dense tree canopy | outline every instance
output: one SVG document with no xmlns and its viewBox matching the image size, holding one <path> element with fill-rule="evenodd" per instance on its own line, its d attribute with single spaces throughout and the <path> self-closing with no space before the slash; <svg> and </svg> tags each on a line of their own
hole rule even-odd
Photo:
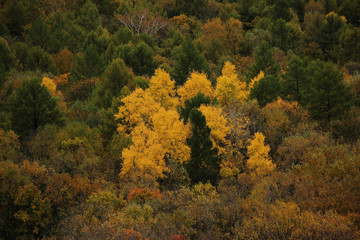
<svg viewBox="0 0 360 240">
<path fill-rule="evenodd" d="M 360 234 L 360 46 L 360 0 L 193 0 L 131 0 L 1 0 L 0 8 L 0 239 L 215 239 L 360 239 Z"/>
</svg>

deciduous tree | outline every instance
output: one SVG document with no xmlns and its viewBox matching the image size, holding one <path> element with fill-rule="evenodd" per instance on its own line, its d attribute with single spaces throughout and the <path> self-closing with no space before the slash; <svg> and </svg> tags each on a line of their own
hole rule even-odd
<svg viewBox="0 0 360 240">
<path fill-rule="evenodd" d="M 248 168 L 253 172 L 260 178 L 265 176 L 269 174 L 274 171 L 276 166 L 273 164 L 271 159 L 269 156 L 270 147 L 266 145 L 265 146 L 264 140 L 265 142 L 265 138 L 262 133 L 255 133 L 254 138 L 255 139 L 251 140 L 250 144 L 247 148 L 247 154 L 249 158 L 247 161 Z"/>
</svg>

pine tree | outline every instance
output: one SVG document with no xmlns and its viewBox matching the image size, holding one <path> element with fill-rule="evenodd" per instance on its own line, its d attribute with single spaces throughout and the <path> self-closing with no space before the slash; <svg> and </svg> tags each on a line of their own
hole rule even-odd
<svg viewBox="0 0 360 240">
<path fill-rule="evenodd" d="M 284 98 L 289 100 L 296 101 L 304 106 L 308 100 L 311 84 L 311 76 L 312 72 L 310 63 L 308 59 L 304 59 L 295 55 L 290 61 L 288 65 L 286 73 L 283 77 L 284 81 L 282 84 L 282 94 Z"/>
<path fill-rule="evenodd" d="M 185 101 L 185 107 L 181 107 L 181 118 L 184 119 L 184 123 L 186 124 L 189 119 L 190 114 L 192 110 L 198 108 L 203 104 L 210 104 L 210 102 L 211 102 L 209 97 L 204 95 L 203 93 L 198 93 L 196 96 L 190 99 Z"/>
<path fill-rule="evenodd" d="M 96 29 L 96 27 L 101 25 L 101 22 L 100 15 L 96 6 L 92 1 L 88 0 L 87 0 L 83 6 L 83 7 L 81 10 L 81 16 L 79 20 L 79 24 L 84 27 L 87 31 L 92 31 L 90 30 Z"/>
<path fill-rule="evenodd" d="M 112 94 L 115 95 L 119 94 L 121 89 L 128 84 L 133 80 L 134 76 L 130 69 L 127 68 L 123 60 L 121 59 L 116 59 L 112 61 L 110 65 L 106 68 L 102 78 L 104 83 L 105 87 L 109 89 Z"/>
<path fill-rule="evenodd" d="M 137 75 L 146 75 L 150 76 L 153 75 L 155 69 L 154 54 L 153 50 L 144 42 L 142 42 L 137 45 L 135 49 L 132 50 L 131 55 L 130 64 Z"/>
<path fill-rule="evenodd" d="M 11 115 L 12 129 L 22 138 L 23 138 L 35 132 L 41 126 L 48 124 L 56 124 L 61 125 L 63 122 L 62 115 L 59 109 L 56 101 L 47 90 L 46 86 L 41 86 L 41 79 L 34 78 L 24 81 L 22 84 L 10 98 L 9 101 L 9 107 Z"/>
<path fill-rule="evenodd" d="M 195 70 L 196 71 L 203 72 L 207 72 L 207 66 L 205 58 L 201 53 L 196 47 L 190 38 L 188 38 L 183 42 L 179 56 L 179 58 L 174 68 L 173 77 L 175 80 L 177 85 L 183 85 L 191 72 Z"/>
<path fill-rule="evenodd" d="M 123 87 L 127 86 L 132 87 L 135 85 L 134 80 L 134 76 L 130 69 L 128 69 L 122 59 L 117 58 L 111 62 L 111 64 L 107 66 L 102 77 L 102 82 L 96 86 L 96 88 L 93 93 L 95 98 L 94 100 L 97 105 L 101 107 L 106 108 L 110 107 L 112 102 L 113 97 L 119 96 Z"/>
<path fill-rule="evenodd" d="M 311 85 L 312 87 L 311 91 L 310 96 L 309 108 L 310 112 L 315 119 L 327 122 L 337 118 L 347 110 L 349 109 L 353 102 L 353 92 L 347 87 L 343 81 L 343 73 L 337 69 L 335 65 L 329 62 L 325 62 L 317 60 L 314 66 L 316 66 Z"/>
<path fill-rule="evenodd" d="M 31 26 L 30 28 L 26 33 L 26 39 L 29 45 L 32 46 L 39 46 L 44 49 L 48 49 L 50 43 L 49 41 L 51 38 L 50 30 L 48 26 L 45 21 L 45 16 L 41 14 Z"/>
<path fill-rule="evenodd" d="M 262 71 L 266 74 L 271 74 L 275 75 L 278 74 L 279 70 L 279 65 L 275 63 L 275 61 L 272 54 L 272 50 L 270 44 L 266 41 L 262 41 L 259 46 L 259 47 L 255 53 L 255 61 L 252 67 L 251 77 L 254 77 L 259 74 L 260 71 Z"/>
<path fill-rule="evenodd" d="M 5 11 L 5 15 L 9 20 L 8 28 L 9 28 L 11 34 L 14 34 L 19 36 L 21 35 L 23 31 L 23 27 L 26 23 L 26 10 L 21 1 L 17 0 L 13 0 L 15 1 L 9 1 L 9 5 L 6 9 Z"/>
<path fill-rule="evenodd" d="M 190 161 L 185 166 L 193 183 L 196 183 L 200 181 L 205 182 L 210 180 L 214 184 L 220 169 L 219 165 L 218 148 L 214 147 L 210 137 L 211 129 L 207 125 L 206 118 L 199 109 L 202 104 L 204 106 L 210 103 L 210 98 L 201 93 L 192 98 L 185 101 L 185 107 L 181 107 L 181 117 L 184 121 L 185 125 L 189 119 L 192 126 L 192 135 L 188 140 L 188 144 L 191 150 L 191 154 Z"/>
<path fill-rule="evenodd" d="M 94 45 L 89 45 L 86 49 L 83 56 L 78 56 L 76 60 L 76 65 L 77 65 L 76 69 L 72 69 L 71 73 L 74 80 L 81 80 L 97 76 L 100 76 L 103 72 L 105 68 L 105 63 L 104 59 L 100 56 L 99 55 Z"/>
<path fill-rule="evenodd" d="M 215 184 L 220 168 L 220 160 L 218 156 L 218 149 L 213 147 L 212 140 L 211 142 L 210 135 L 211 130 L 206 124 L 206 120 L 204 115 L 197 109 L 192 109 L 189 117 L 192 124 L 192 136 L 188 139 L 188 143 L 190 147 L 191 151 L 191 156 L 190 160 L 188 164 L 186 164 L 186 168 L 193 183 L 201 182 L 205 183 L 209 181 L 213 184 Z"/>
<path fill-rule="evenodd" d="M 267 75 L 254 84 L 254 86 L 250 91 L 250 98 L 252 99 L 256 98 L 260 106 L 264 106 L 268 103 L 270 103 L 277 99 L 277 98 L 280 94 L 280 81 L 278 76 L 271 75 Z"/>
</svg>

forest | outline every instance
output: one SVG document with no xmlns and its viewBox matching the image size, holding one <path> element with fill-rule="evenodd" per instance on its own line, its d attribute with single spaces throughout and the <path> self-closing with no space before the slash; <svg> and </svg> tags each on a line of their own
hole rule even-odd
<svg viewBox="0 0 360 240">
<path fill-rule="evenodd" d="M 0 240 L 37 239 L 121 239 L 128 240 L 253 239 L 270 240 L 360 239 L 360 0 L 74 0 L 0 0 Z"/>
</svg>

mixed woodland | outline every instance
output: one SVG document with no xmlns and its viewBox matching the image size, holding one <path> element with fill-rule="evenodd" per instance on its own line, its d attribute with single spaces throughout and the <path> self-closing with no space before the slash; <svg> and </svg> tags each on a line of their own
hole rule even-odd
<svg viewBox="0 0 360 240">
<path fill-rule="evenodd" d="M 354 0 L 122 0 L 0 0 L 0 239 L 167 239 L 172 240 L 205 239 L 360 239 L 360 0 Z"/>
</svg>

